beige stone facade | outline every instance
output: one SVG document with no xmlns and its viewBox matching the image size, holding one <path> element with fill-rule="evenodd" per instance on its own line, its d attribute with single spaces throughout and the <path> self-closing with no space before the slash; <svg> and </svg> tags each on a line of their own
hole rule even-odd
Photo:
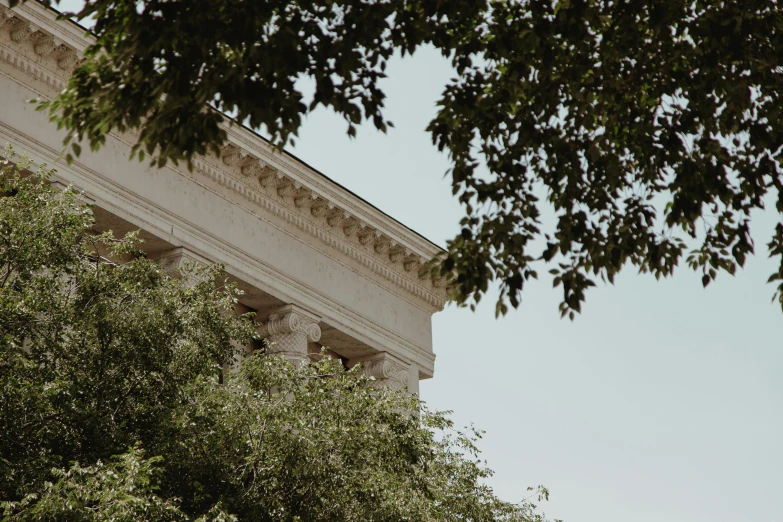
<svg viewBox="0 0 783 522">
<path fill-rule="evenodd" d="M 57 167 L 59 182 L 76 186 L 93 202 L 98 229 L 119 233 L 140 229 L 146 251 L 175 273 L 186 262 L 222 264 L 244 292 L 242 306 L 258 312 L 263 335 L 275 342 L 273 349 L 294 361 L 304 360 L 314 347 L 327 346 L 352 365 L 360 361 L 365 372 L 390 385 L 417 392 L 419 380 L 433 376 L 435 357 L 432 350 L 431 315 L 443 308 L 448 296 L 440 282 L 418 279 L 418 267 L 440 251 L 438 247 L 291 155 L 275 152 L 266 141 L 244 127 L 227 127 L 229 143 L 219 156 L 197 157 L 193 172 L 181 165 L 157 169 L 128 158 L 135 136 L 112 133 L 99 153 L 84 153 L 71 166 L 57 160 L 62 151 L 62 134 L 28 100 L 51 97 L 61 90 L 88 42 L 82 29 L 75 24 L 56 20 L 56 13 L 32 1 L 11 10 L 0 0 L 0 141 L 27 153 L 35 162 Z"/>
</svg>

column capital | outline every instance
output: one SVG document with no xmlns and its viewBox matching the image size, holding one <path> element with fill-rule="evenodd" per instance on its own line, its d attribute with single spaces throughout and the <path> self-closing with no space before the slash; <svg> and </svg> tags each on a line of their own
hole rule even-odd
<svg viewBox="0 0 783 522">
<path fill-rule="evenodd" d="M 306 334 L 308 342 L 319 342 L 321 335 L 321 330 L 318 324 L 321 320 L 320 317 L 304 309 L 292 304 L 282 306 L 270 314 L 259 330 L 259 334 L 265 337 L 272 337 L 284 334 L 297 333 Z"/>
<path fill-rule="evenodd" d="M 293 304 L 288 304 L 277 309 L 270 314 L 258 331 L 261 336 L 267 338 L 269 345 L 269 353 L 282 355 L 288 360 L 296 364 L 300 364 L 308 360 L 308 342 L 316 342 L 320 340 L 321 332 L 319 324 L 321 317 Z"/>
<path fill-rule="evenodd" d="M 189 270 L 206 267 L 210 264 L 209 260 L 185 247 L 179 247 L 163 252 L 158 258 L 158 262 L 171 277 L 177 279 L 187 278 Z"/>
<path fill-rule="evenodd" d="M 412 374 L 413 369 L 410 363 L 388 352 L 379 352 L 369 356 L 349 360 L 352 367 L 357 364 L 361 365 L 359 373 L 366 376 L 370 376 L 375 378 L 378 385 L 383 385 L 395 390 L 402 390 L 407 388 L 411 393 L 418 393 L 418 378 L 414 378 Z"/>
</svg>

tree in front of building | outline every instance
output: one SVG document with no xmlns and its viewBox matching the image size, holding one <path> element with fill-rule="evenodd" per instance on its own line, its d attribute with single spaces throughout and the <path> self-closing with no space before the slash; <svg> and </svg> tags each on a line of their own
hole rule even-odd
<svg viewBox="0 0 783 522">
<path fill-rule="evenodd" d="M 783 10 L 775 0 L 722 1 L 702 0 L 392 0 L 382 1 L 86 0 L 76 16 L 94 21 L 95 40 L 64 91 L 46 107 L 67 131 L 77 154 L 80 140 L 98 148 L 112 129 L 139 129 L 136 152 L 151 154 L 158 165 L 217 150 L 227 137 L 219 125 L 228 113 L 244 124 L 267 131 L 281 145 L 296 135 L 305 115 L 322 104 L 345 118 L 350 136 L 366 120 L 383 132 L 388 128 L 381 85 L 388 60 L 396 53 L 408 54 L 423 46 L 434 46 L 454 67 L 454 76 L 446 85 L 428 129 L 435 145 L 449 155 L 452 186 L 465 210 L 459 235 L 448 243 L 447 254 L 432 266 L 432 275 L 452 277 L 455 301 L 475 306 L 494 280 L 499 283 L 498 314 L 520 303 L 525 283 L 547 268 L 563 294 L 561 313 L 572 317 L 581 310 L 587 289 L 601 280 L 611 282 L 622 269 L 632 266 L 657 278 L 670 276 L 680 264 L 699 272 L 705 287 L 722 272 L 735 273 L 756 250 L 751 233 L 751 212 L 771 206 L 783 214 Z M 783 306 L 783 221 L 769 240 L 767 252 L 782 262 L 770 279 Z M 314 86 L 311 99 L 301 88 L 300 78 L 309 78 Z"/>
<path fill-rule="evenodd" d="M 93 215 L 73 189 L 59 190 L 48 183 L 46 170 L 31 172 L 29 163 L 6 149 L 0 173 L 0 367 L 0 518 L 4 521 L 368 521 L 543 521 L 530 503 L 513 504 L 499 500 L 484 482 L 491 472 L 478 459 L 475 433 L 455 431 L 446 415 L 429 411 L 416 397 L 382 388 L 330 358 L 296 368 L 277 356 L 253 355 L 232 371 L 224 370 L 236 358 L 235 346 L 249 343 L 255 336 L 251 315 L 236 316 L 233 312 L 238 293 L 215 268 L 196 269 L 186 281 L 174 279 L 141 252 L 136 238 L 92 233 Z"/>
</svg>

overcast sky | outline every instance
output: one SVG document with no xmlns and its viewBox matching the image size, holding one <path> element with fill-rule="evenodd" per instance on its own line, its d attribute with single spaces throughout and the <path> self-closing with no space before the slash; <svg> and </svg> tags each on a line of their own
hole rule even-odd
<svg viewBox="0 0 783 522">
<path fill-rule="evenodd" d="M 504 499 L 516 501 L 526 496 L 526 487 L 542 484 L 550 488 L 551 500 L 542 506 L 548 516 L 570 522 L 722 522 L 783 520 L 783 384 L 783 313 L 770 302 L 774 287 L 765 283 L 774 266 L 767 258 L 765 249 L 776 215 L 755 216 L 755 237 L 759 252 L 736 277 L 723 275 L 705 291 L 698 275 L 685 271 L 663 282 L 629 272 L 617 278 L 615 286 L 591 289 L 583 314 L 572 323 L 558 317 L 559 294 L 547 279 L 527 287 L 521 308 L 496 321 L 491 297 L 474 312 L 450 306 L 433 318 L 434 349 L 437 355 L 435 378 L 421 383 L 421 395 L 433 408 L 451 410 L 458 425 L 474 424 L 487 432 L 480 446 L 495 475 L 490 483 Z M 293 153 L 408 226 L 441 245 L 456 233 L 462 212 L 443 176 L 449 163 L 436 151 L 424 130 L 435 109 L 434 103 L 452 71 L 436 53 L 424 50 L 409 59 L 392 61 L 383 88 L 389 97 L 387 115 L 397 126 L 386 136 L 365 125 L 354 140 L 347 138 L 343 121 L 322 109 L 308 118 Z"/>
<path fill-rule="evenodd" d="M 451 306 L 433 318 L 436 377 L 421 384 L 421 395 L 433 408 L 453 410 L 458 424 L 473 423 L 487 432 L 481 446 L 490 467 L 497 472 L 490 483 L 505 500 L 521 500 L 527 486 L 545 484 L 552 497 L 543 507 L 548 516 L 570 522 L 642 522 L 666 520 L 672 522 L 722 522 L 783 520 L 783 414 L 783 313 L 770 302 L 774 288 L 765 281 L 774 268 L 764 247 L 773 229 L 775 214 L 756 216 L 756 241 L 759 253 L 737 277 L 722 276 L 705 291 L 698 275 L 685 271 L 664 282 L 629 272 L 618 278 L 615 285 L 590 290 L 584 313 L 572 323 L 558 317 L 559 294 L 547 279 L 527 287 L 521 308 L 496 321 L 492 299 L 486 299 L 475 313 Z M 434 104 L 452 70 L 434 51 L 391 63 L 384 89 L 388 96 L 388 115 L 397 127 L 384 136 L 366 125 L 353 140 L 347 138 L 342 120 L 322 109 L 309 117 L 293 153 L 391 215 L 440 245 L 457 232 L 461 211 L 443 175 L 449 165 L 445 156 L 438 154 L 424 130 L 435 109 Z"/>
</svg>

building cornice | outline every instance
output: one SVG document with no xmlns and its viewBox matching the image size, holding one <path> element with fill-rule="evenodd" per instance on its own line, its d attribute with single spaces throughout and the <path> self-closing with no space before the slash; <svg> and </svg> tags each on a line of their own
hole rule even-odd
<svg viewBox="0 0 783 522">
<path fill-rule="evenodd" d="M 418 278 L 418 271 L 422 264 L 440 253 L 441 249 L 292 156 L 275 148 L 265 140 L 248 129 L 235 124 L 225 123 L 228 141 L 218 157 L 211 154 L 194 158 L 194 175 L 202 175 L 240 195 L 270 213 L 333 248 L 436 309 L 442 309 L 448 299 L 448 290 L 442 282 Z M 71 22 L 57 20 L 57 14 L 32 0 L 11 11 L 4 0 L 0 0 L 0 59 L 37 82 L 35 90 L 44 96 L 51 97 L 61 91 L 90 41 L 83 29 Z M 187 176 L 179 167 L 171 166 L 178 172 Z M 125 137 L 112 134 L 123 142 Z"/>
</svg>

